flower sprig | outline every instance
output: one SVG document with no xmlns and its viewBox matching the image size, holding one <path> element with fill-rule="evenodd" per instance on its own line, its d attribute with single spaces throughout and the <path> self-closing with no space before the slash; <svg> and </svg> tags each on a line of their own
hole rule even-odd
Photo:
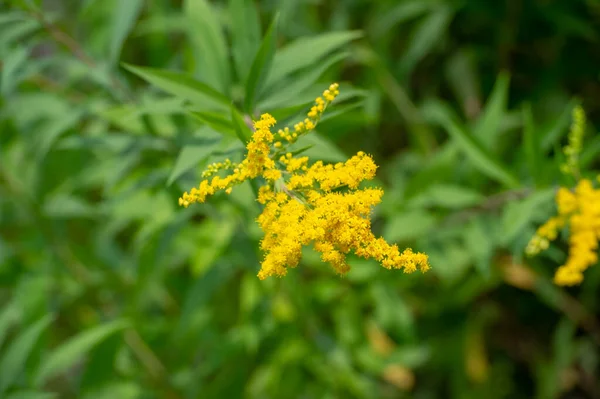
<svg viewBox="0 0 600 399">
<path fill-rule="evenodd" d="M 289 128 L 279 129 L 275 135 L 270 131 L 276 122 L 270 114 L 263 114 L 254 124 L 253 136 L 246 146 L 246 157 L 237 165 L 228 160 L 208 166 L 200 184 L 182 195 L 178 203 L 185 207 L 193 203 L 201 203 L 221 189 L 229 194 L 234 186 L 250 179 L 261 178 L 264 183 L 259 189 L 257 201 L 265 206 L 257 221 L 265 235 L 260 245 L 265 254 L 258 277 L 264 279 L 270 276 L 284 276 L 289 268 L 297 266 L 300 260 L 302 247 L 312 244 L 315 250 L 321 253 L 321 259 L 330 264 L 340 274 L 346 273 L 350 268 L 346 260 L 347 253 L 354 252 L 357 256 L 376 259 L 385 268 L 402 269 L 409 274 L 417 270 L 426 271 L 430 268 L 427 255 L 414 252 L 409 248 L 401 252 L 396 244 L 391 245 L 371 232 L 371 208 L 381 202 L 383 190 L 379 188 L 359 188 L 361 182 L 374 178 L 377 167 L 371 156 L 361 151 L 346 161 L 332 165 L 318 161 L 310 165 L 308 157 L 295 157 L 287 148 L 315 128 L 327 107 L 339 95 L 339 86 L 333 83 L 315 102 L 304 120 Z M 221 170 L 228 170 L 232 172 L 223 177 L 214 174 Z"/>
<path fill-rule="evenodd" d="M 600 189 L 594 187 L 591 180 L 579 178 L 579 155 L 582 149 L 582 141 L 585 128 L 585 114 L 582 108 L 578 106 L 573 110 L 573 121 L 569 135 L 569 143 L 564 149 L 567 160 L 561 167 L 562 171 L 576 178 L 578 182 L 574 190 L 564 187 L 559 187 L 555 199 L 558 215 L 551 218 L 537 229 L 536 233 L 526 247 L 526 254 L 533 256 L 548 248 L 551 241 L 556 239 L 563 228 L 568 227 L 569 235 L 569 253 L 566 262 L 557 269 L 554 278 L 555 284 L 568 286 L 580 284 L 584 278 L 583 272 L 598 262 L 598 242 L 600 235 Z"/>
</svg>

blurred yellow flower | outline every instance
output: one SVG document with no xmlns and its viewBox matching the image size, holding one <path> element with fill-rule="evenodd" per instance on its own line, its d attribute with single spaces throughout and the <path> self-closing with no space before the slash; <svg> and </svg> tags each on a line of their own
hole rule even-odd
<svg viewBox="0 0 600 399">
<path fill-rule="evenodd" d="M 594 189 L 591 181 L 587 179 L 581 179 L 573 192 L 565 188 L 559 188 L 556 197 L 558 215 L 550 219 L 539 228 L 527 247 L 526 252 L 530 255 L 534 255 L 548 247 L 550 241 L 556 239 L 559 229 L 568 226 L 570 234 L 569 241 L 569 253 L 567 261 L 557 269 L 554 279 L 557 285 L 576 285 L 583 281 L 583 272 L 589 267 L 597 263 L 598 259 L 597 251 L 600 234 L 600 189 Z"/>
<path fill-rule="evenodd" d="M 531 256 L 549 247 L 549 242 L 557 238 L 559 230 L 567 226 L 570 234 L 569 241 L 569 253 L 566 263 L 557 269 L 554 280 L 557 285 L 564 285 L 568 286 L 580 284 L 584 280 L 583 272 L 589 267 L 597 263 L 598 259 L 597 251 L 600 234 L 600 189 L 595 189 L 591 181 L 587 179 L 580 179 L 579 161 L 586 121 L 585 112 L 581 106 L 575 106 L 572 115 L 572 123 L 568 137 L 569 143 L 563 150 L 567 160 L 560 168 L 565 173 L 572 176 L 579 181 L 573 191 L 563 187 L 559 188 L 556 195 L 556 202 L 558 215 L 551 218 L 538 229 L 526 248 L 526 253 Z M 600 175 L 596 178 L 600 182 Z"/>
<path fill-rule="evenodd" d="M 271 115 L 265 113 L 254 124 L 254 134 L 246 147 L 247 153 L 242 163 L 234 164 L 229 160 L 209 166 L 202 177 L 209 177 L 223 169 L 234 171 L 225 177 L 216 176 L 202 181 L 197 188 L 193 188 L 179 199 L 179 204 L 186 207 L 195 202 L 204 202 L 208 196 L 220 190 L 231 192 L 232 187 L 246 180 L 261 177 L 265 184 L 259 188 L 257 201 L 265 206 L 257 221 L 265 235 L 261 242 L 261 249 L 266 253 L 258 276 L 261 280 L 271 276 L 284 276 L 289 268 L 299 265 L 302 247 L 313 244 L 315 250 L 321 253 L 321 258 L 341 274 L 350 270 L 345 256 L 352 251 L 358 256 L 375 259 L 388 269 L 402 269 L 406 272 L 425 271 L 429 269 L 428 256 L 406 248 L 402 253 L 397 246 L 388 244 L 384 239 L 372 234 L 370 216 L 372 207 L 380 203 L 383 192 L 380 188 L 359 189 L 360 182 L 374 178 L 377 166 L 369 155 L 360 152 L 346 161 L 331 165 L 318 161 L 309 166 L 309 157 L 296 157 L 286 149 L 301 137 L 315 128 L 326 108 L 339 95 L 338 84 L 332 84 L 315 102 L 304 121 L 297 123 L 292 130 L 288 128 L 281 129 L 274 135 L 270 129 L 277 123 Z"/>
</svg>

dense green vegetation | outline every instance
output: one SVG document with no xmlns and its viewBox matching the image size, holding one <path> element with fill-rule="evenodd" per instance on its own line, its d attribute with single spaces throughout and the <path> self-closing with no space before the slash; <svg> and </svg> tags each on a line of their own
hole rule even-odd
<svg viewBox="0 0 600 399">
<path fill-rule="evenodd" d="M 553 285 L 553 273 L 567 258 L 566 234 L 538 257 L 526 258 L 523 251 L 539 225 L 555 213 L 554 195 L 558 186 L 573 187 L 576 181 L 560 172 L 573 106 L 581 104 L 589 117 L 581 163 L 583 177 L 594 179 L 599 166 L 600 140 L 595 128 L 600 122 L 600 2 L 596 0 L 470 1 L 466 0 L 226 1 L 188 0 L 0 0 L 0 398 L 422 398 L 600 398 L 600 268 L 587 269 L 582 285 L 566 288 Z M 254 220 L 260 212 L 250 183 L 186 209 L 177 206 L 180 193 L 199 183 L 204 166 L 227 157 L 240 158 L 244 148 L 238 136 L 250 137 L 245 122 L 267 111 L 284 123 L 296 121 L 331 82 L 339 82 L 341 95 L 304 143 L 311 158 L 337 163 L 361 150 L 371 154 L 379 166 L 376 183 L 384 188 L 383 203 L 375 208 L 373 229 L 389 241 L 427 253 L 432 267 L 426 274 L 386 270 L 373 261 L 351 258 L 352 271 L 341 278 L 310 249 L 305 252 L 302 263 L 285 277 L 259 280 L 261 233 Z"/>
</svg>

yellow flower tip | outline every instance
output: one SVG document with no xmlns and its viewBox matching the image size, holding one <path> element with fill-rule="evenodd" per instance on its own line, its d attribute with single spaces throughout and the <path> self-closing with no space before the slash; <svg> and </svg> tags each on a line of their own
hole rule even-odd
<svg viewBox="0 0 600 399">
<path fill-rule="evenodd" d="M 225 190 L 226 194 L 229 194 L 227 195 L 231 194 L 232 190 L 232 188 L 230 187 Z"/>
<path fill-rule="evenodd" d="M 568 269 L 569 268 L 565 266 L 561 266 L 557 271 L 555 275 L 554 280 L 555 284 L 562 286 L 571 286 L 578 285 L 582 282 L 584 278 L 581 272 Z"/>
<path fill-rule="evenodd" d="M 280 148 L 282 147 L 282 143 L 279 141 L 278 141 L 274 143 L 274 145 L 276 148 Z"/>
</svg>

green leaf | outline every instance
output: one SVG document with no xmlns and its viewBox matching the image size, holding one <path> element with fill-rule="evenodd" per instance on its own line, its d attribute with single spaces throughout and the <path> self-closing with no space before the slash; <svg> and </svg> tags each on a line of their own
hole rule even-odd
<svg viewBox="0 0 600 399">
<path fill-rule="evenodd" d="M 456 143 L 467 156 L 475 168 L 481 172 L 510 188 L 514 188 L 519 186 L 519 180 L 497 160 L 477 141 L 468 133 L 466 129 L 457 122 L 451 110 L 446 106 L 440 103 L 432 102 L 428 106 L 424 111 L 444 128 Z"/>
<path fill-rule="evenodd" d="M 482 113 L 473 130 L 474 135 L 484 148 L 489 150 L 494 147 L 507 103 L 508 97 L 509 83 L 510 79 L 508 74 L 503 71 L 498 77 L 491 95 Z"/>
<path fill-rule="evenodd" d="M 98 209 L 85 201 L 83 199 L 76 196 L 65 193 L 58 193 L 51 196 L 44 202 L 43 209 L 44 214 L 50 217 L 58 219 L 67 218 L 87 218 L 96 216 L 98 213 Z"/>
<path fill-rule="evenodd" d="M 19 391 L 11 393 L 6 399 L 52 399 L 57 397 L 57 394 L 37 391 L 27 390 L 29 391 Z"/>
<path fill-rule="evenodd" d="M 429 187 L 422 193 L 412 198 L 408 201 L 407 206 L 414 207 L 439 207 L 451 209 L 457 209 L 474 206 L 480 203 L 485 197 L 479 191 L 457 185 L 440 183 L 442 184 L 435 184 Z"/>
<path fill-rule="evenodd" d="M 522 109 L 524 125 L 523 134 L 524 150 L 526 162 L 529 173 L 532 177 L 535 183 L 539 183 L 540 171 L 540 157 L 542 150 L 540 147 L 539 139 L 534 122 L 530 104 L 526 104 Z"/>
<path fill-rule="evenodd" d="M 259 109 L 276 109 L 288 107 L 297 104 L 297 97 L 308 89 L 331 67 L 349 56 L 347 52 L 332 55 L 315 67 L 308 69 L 298 76 L 291 79 L 285 87 L 280 90 L 274 90 L 261 101 L 258 106 Z M 323 85 L 324 88 L 328 86 Z"/>
<path fill-rule="evenodd" d="M 260 25 L 257 7 L 252 0 L 229 0 L 229 12 L 231 20 L 230 28 L 232 36 L 232 53 L 237 73 L 243 82 L 247 78 L 250 68 L 249 60 L 254 58 L 260 45 Z"/>
<path fill-rule="evenodd" d="M 492 263 L 491 261 L 495 247 L 494 242 L 494 237 L 491 231 L 487 227 L 483 218 L 479 217 L 480 218 L 473 218 L 463 230 L 463 239 L 465 247 L 474 256 L 476 270 L 480 273 L 482 277 L 487 278 L 491 277 L 491 272 L 490 268 Z"/>
<path fill-rule="evenodd" d="M 15 89 L 19 82 L 20 72 L 27 67 L 27 63 L 30 49 L 24 46 L 18 47 L 9 52 L 7 55 L 3 56 L 3 62 L 2 69 L 0 69 L 0 94 L 7 95 Z"/>
<path fill-rule="evenodd" d="M 46 315 L 28 328 L 20 335 L 19 335 L 6 351 L 0 360 L 0 395 L 7 390 L 18 378 L 25 368 L 25 363 L 31 351 L 45 329 L 49 326 L 53 319 L 53 315 Z"/>
<path fill-rule="evenodd" d="M 383 237 L 392 242 L 407 241 L 422 237 L 434 228 L 436 224 L 436 218 L 428 212 L 423 210 L 412 210 L 409 212 L 396 214 L 390 218 L 384 229 Z"/>
<path fill-rule="evenodd" d="M 347 159 L 347 157 L 336 145 L 326 138 L 318 134 L 318 132 L 311 132 L 305 136 L 290 148 L 290 152 L 298 151 L 303 148 L 304 152 L 303 154 L 311 159 L 320 160 L 327 162 L 341 162 Z M 302 145 L 302 147 L 296 149 L 296 147 Z"/>
<path fill-rule="evenodd" d="M 222 134 L 227 136 L 234 137 L 235 133 L 234 127 L 230 119 L 220 112 L 210 112 L 190 111 L 189 114 L 196 119 L 204 124 L 208 125 L 216 131 Z"/>
<path fill-rule="evenodd" d="M 116 320 L 105 324 L 97 326 L 82 332 L 71 338 L 52 351 L 48 357 L 42 362 L 37 372 L 34 380 L 37 387 L 41 387 L 50 379 L 66 371 L 84 356 L 95 346 L 109 336 L 127 327 L 129 323 L 123 320 Z"/>
<path fill-rule="evenodd" d="M 481 104 L 480 87 L 480 83 L 481 79 L 478 72 L 478 60 L 475 52 L 460 48 L 449 60 L 445 69 L 445 75 L 457 99 L 462 106 L 464 115 L 470 119 L 474 117 L 479 113 Z"/>
<path fill-rule="evenodd" d="M 36 133 L 37 137 L 37 151 L 39 158 L 44 157 L 51 148 L 55 141 L 62 135 L 79 123 L 83 116 L 83 111 L 75 109 L 64 115 L 59 115 L 53 119 L 44 124 L 42 128 Z"/>
<path fill-rule="evenodd" d="M 252 114 L 257 97 L 263 87 L 272 65 L 274 56 L 277 36 L 277 31 L 278 15 L 275 15 L 273 20 L 252 63 L 245 88 L 245 94 L 244 109 L 248 114 Z"/>
<path fill-rule="evenodd" d="M 363 35 L 361 31 L 342 31 L 338 32 L 332 32 L 312 37 L 298 39 L 280 49 L 275 56 L 273 62 L 273 67 L 268 77 L 266 86 L 270 87 L 295 72 L 308 67 L 314 67 L 317 62 L 323 57 L 330 54 L 340 47 Z"/>
<path fill-rule="evenodd" d="M 196 134 L 201 140 L 196 144 L 185 145 L 180 151 L 174 166 L 168 179 L 167 185 L 171 185 L 176 179 L 189 170 L 203 162 L 218 148 L 221 141 L 221 135 L 210 128 L 206 127 L 202 127 Z"/>
<path fill-rule="evenodd" d="M 190 101 L 194 104 L 200 106 L 211 106 L 219 108 L 229 107 L 231 100 L 205 83 L 200 82 L 185 74 L 171 71 L 123 64 L 125 68 L 152 84 L 166 92 L 173 95 Z"/>
<path fill-rule="evenodd" d="M 201 225 L 196 227 L 196 237 L 197 247 L 196 256 L 192 257 L 192 261 L 190 266 L 192 274 L 196 277 L 204 275 L 217 260 L 222 257 L 235 232 L 237 223 L 234 219 L 229 218 L 225 218 L 218 221 L 211 219 L 206 219 Z"/>
<path fill-rule="evenodd" d="M 541 147 L 544 152 L 546 152 L 553 148 L 568 132 L 568 129 L 571 121 L 572 109 L 578 104 L 578 100 L 571 100 L 565 107 L 561 114 L 545 126 L 539 134 L 541 138 Z"/>
<path fill-rule="evenodd" d="M 188 30 L 190 35 L 190 39 L 195 48 L 196 67 L 197 75 L 204 82 L 209 82 L 222 93 L 227 93 L 230 81 L 230 71 L 227 45 L 220 25 L 219 20 L 213 11 L 213 8 L 209 2 L 205 0 L 186 0 L 184 3 L 184 11 L 189 20 Z"/>
<path fill-rule="evenodd" d="M 245 122 L 243 118 L 232 104 L 231 109 L 231 116 L 232 120 L 231 121 L 235 131 L 236 135 L 239 139 L 244 145 L 250 140 L 252 136 L 252 132 Z"/>
<path fill-rule="evenodd" d="M 115 5 L 112 6 L 112 21 L 110 30 L 111 34 L 109 52 L 109 62 L 112 64 L 116 63 L 121 53 L 123 44 L 129 34 L 134 26 L 144 4 L 144 0 L 128 0 L 126 1 L 117 1 Z"/>
<path fill-rule="evenodd" d="M 439 45 L 453 17 L 453 10 L 445 5 L 438 10 L 431 13 L 421 21 L 411 36 L 408 47 L 404 53 L 400 65 L 400 69 L 403 76 L 408 76 L 414 68 L 434 47 Z"/>
<path fill-rule="evenodd" d="M 551 203 L 555 195 L 555 191 L 552 187 L 541 191 L 537 191 L 525 199 L 518 201 L 514 201 L 507 204 L 504 209 L 502 223 L 502 233 L 500 239 L 503 244 L 508 244 L 514 240 L 520 233 L 524 231 L 526 226 L 531 223 L 537 217 L 537 212 L 543 205 Z"/>
<path fill-rule="evenodd" d="M 4 306 L 0 315 L 0 349 L 9 330 L 15 322 L 19 319 L 20 315 L 19 310 L 13 301 Z M 4 250 L 5 249 L 0 246 L 0 249 Z"/>
<path fill-rule="evenodd" d="M 410 1 L 404 1 L 396 4 L 391 8 L 386 8 L 378 17 L 369 29 L 369 31 L 374 38 L 378 39 L 388 34 L 396 25 L 419 16 L 431 9 L 434 2 L 425 0 L 414 0 Z"/>
</svg>

